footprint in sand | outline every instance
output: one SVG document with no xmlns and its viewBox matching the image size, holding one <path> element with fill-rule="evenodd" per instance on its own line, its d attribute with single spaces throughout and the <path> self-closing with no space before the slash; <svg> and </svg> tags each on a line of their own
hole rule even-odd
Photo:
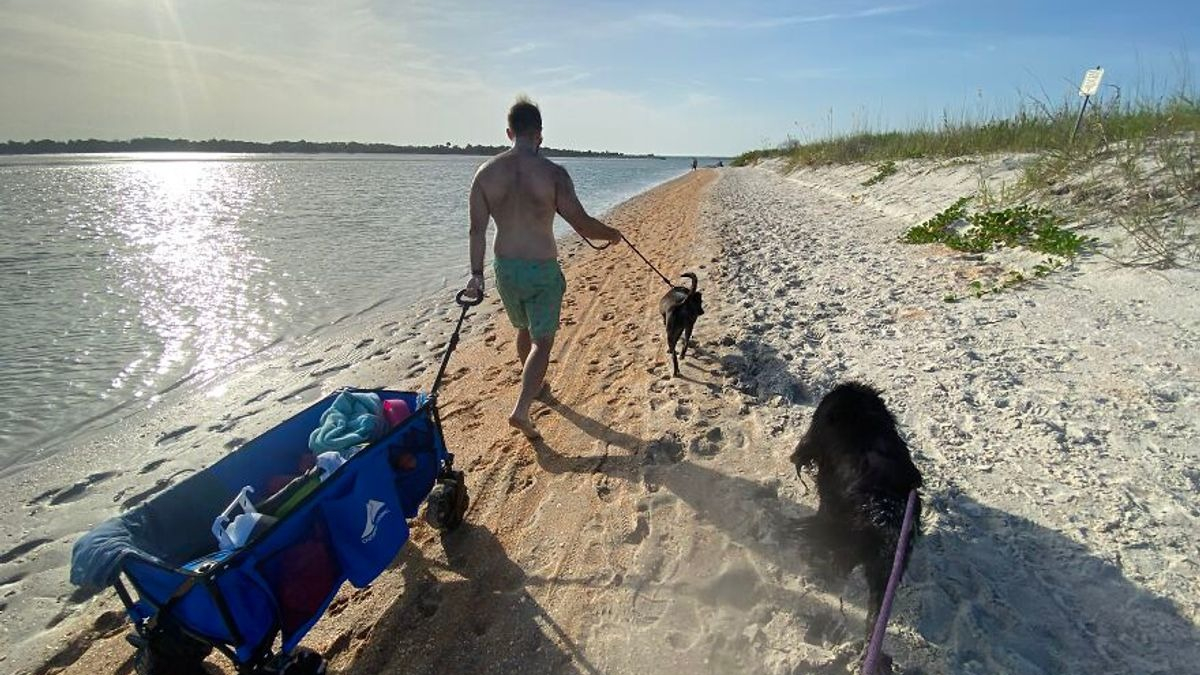
<svg viewBox="0 0 1200 675">
<path fill-rule="evenodd" d="M 679 420 L 686 421 L 691 418 L 693 412 L 689 401 L 685 399 L 679 400 L 673 415 Z"/>
<path fill-rule="evenodd" d="M 646 449 L 644 464 L 675 464 L 682 460 L 684 455 L 684 448 L 677 433 L 668 432 L 649 444 Z"/>
<path fill-rule="evenodd" d="M 631 532 L 628 533 L 624 539 L 625 543 L 631 544 L 635 546 L 639 545 L 645 540 L 649 533 L 649 529 L 648 520 L 645 515 L 639 514 L 634 518 L 634 526 Z"/>
<path fill-rule="evenodd" d="M 158 480 L 151 488 L 137 493 L 121 502 L 121 511 L 127 510 L 142 503 L 146 500 L 155 495 L 164 491 L 175 483 L 177 478 L 187 474 L 194 472 L 190 469 L 184 469 L 168 477 Z M 124 493 L 114 496 L 114 501 L 117 501 Z"/>
<path fill-rule="evenodd" d="M 321 369 L 310 373 L 310 377 L 321 377 L 347 369 L 351 367 L 350 364 L 340 364 Z"/>
<path fill-rule="evenodd" d="M 61 610 L 46 623 L 43 628 L 45 630 L 50 630 L 72 615 L 73 611 L 67 607 Z"/>
<path fill-rule="evenodd" d="M 338 633 L 336 638 L 331 642 L 325 652 L 328 654 L 341 654 L 348 653 L 352 648 L 354 640 L 354 630 L 346 630 Z"/>
<path fill-rule="evenodd" d="M 232 430 L 242 420 L 257 414 L 263 410 L 258 409 L 234 416 L 227 416 L 220 422 L 207 427 L 208 431 L 220 433 L 225 433 Z"/>
<path fill-rule="evenodd" d="M 174 430 L 163 435 L 156 440 L 156 445 L 177 439 L 196 429 L 198 425 L 189 425 Z"/>
<path fill-rule="evenodd" d="M 67 487 L 51 489 L 26 502 L 26 507 L 31 507 L 46 503 L 50 506 L 56 506 L 77 500 L 92 486 L 119 475 L 119 472 L 112 471 L 95 473 Z"/>
<path fill-rule="evenodd" d="M 12 561 L 54 540 L 46 538 L 37 538 L 22 543 L 0 555 L 0 564 L 4 564 Z"/>
<path fill-rule="evenodd" d="M 724 438 L 723 432 L 721 426 L 713 426 L 703 437 L 693 437 L 689 444 L 689 452 L 695 455 L 703 457 L 712 457 L 716 455 L 721 451 Z"/>
<path fill-rule="evenodd" d="M 449 374 L 448 372 L 444 377 L 444 382 L 450 383 L 459 380 L 470 372 L 470 367 L 460 367 Z"/>
<path fill-rule="evenodd" d="M 6 587 L 16 585 L 25 578 L 26 578 L 27 574 L 23 572 L 19 572 L 0 581 L 0 592 L 4 592 L 4 598 L 5 597 L 9 597 L 16 594 L 18 591 L 14 589 L 6 592 L 3 591 Z M 3 611 L 7 607 L 4 603 L 0 601 L 0 611 Z"/>
<path fill-rule="evenodd" d="M 414 604 L 417 611 L 423 618 L 429 618 L 436 614 L 442 603 L 442 586 L 422 578 L 416 589 L 409 590 L 409 592 L 415 592 L 416 596 Z"/>
<path fill-rule="evenodd" d="M 272 389 L 268 389 L 251 398 L 246 400 L 242 405 L 248 405 L 260 402 L 276 390 Z"/>
<path fill-rule="evenodd" d="M 50 498 L 49 505 L 54 506 L 74 501 L 83 495 L 87 489 L 112 477 L 117 476 L 119 472 L 112 471 L 92 474 L 82 480 L 77 482 L 71 486 L 60 491 Z"/>
<path fill-rule="evenodd" d="M 279 402 L 285 402 L 298 397 L 308 392 L 321 386 L 321 382 L 313 382 L 297 388 L 276 399 Z"/>
</svg>

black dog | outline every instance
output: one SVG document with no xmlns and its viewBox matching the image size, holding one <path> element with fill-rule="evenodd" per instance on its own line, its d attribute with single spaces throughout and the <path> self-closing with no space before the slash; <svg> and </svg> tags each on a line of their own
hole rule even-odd
<svg viewBox="0 0 1200 675">
<path fill-rule="evenodd" d="M 908 495 L 922 484 L 922 475 L 913 463 L 907 445 L 897 432 L 895 420 L 877 392 L 866 384 L 844 383 L 834 388 L 819 403 L 810 426 L 791 457 L 799 475 L 806 467 L 815 468 L 819 504 L 817 513 L 802 523 L 801 530 L 828 553 L 829 570 L 842 579 L 859 565 L 863 565 L 869 589 L 867 628 L 868 639 L 878 616 L 900 537 Z M 920 521 L 921 501 L 917 498 L 912 533 L 906 543 L 906 565 Z"/>
<path fill-rule="evenodd" d="M 698 281 L 696 275 L 689 272 L 681 275 L 691 280 L 691 288 L 675 286 L 660 299 L 660 310 L 665 322 L 668 346 L 672 359 L 674 377 L 679 375 L 678 358 L 685 358 L 690 343 L 693 330 L 697 318 L 704 313 L 702 306 L 702 295 L 697 289 Z M 677 357 L 676 346 L 681 336 L 685 337 L 682 352 Z"/>
</svg>

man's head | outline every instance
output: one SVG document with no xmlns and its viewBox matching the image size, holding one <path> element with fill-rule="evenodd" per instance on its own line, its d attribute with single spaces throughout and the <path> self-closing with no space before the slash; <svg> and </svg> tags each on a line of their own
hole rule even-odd
<svg viewBox="0 0 1200 675">
<path fill-rule="evenodd" d="M 520 96 L 510 109 L 507 116 L 508 126 L 507 135 L 510 140 L 524 139 L 533 141 L 540 146 L 542 139 L 542 121 L 540 111 L 536 105 L 526 97 Z"/>
</svg>

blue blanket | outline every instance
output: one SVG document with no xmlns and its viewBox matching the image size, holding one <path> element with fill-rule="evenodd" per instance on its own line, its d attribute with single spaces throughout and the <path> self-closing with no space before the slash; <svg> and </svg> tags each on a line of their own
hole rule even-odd
<svg viewBox="0 0 1200 675">
<path fill-rule="evenodd" d="M 341 451 L 359 444 L 371 442 L 382 436 L 388 430 L 379 396 L 373 393 L 343 392 L 337 396 L 320 418 L 320 426 L 312 432 L 309 438 L 309 449 L 318 454 L 328 451 Z"/>
</svg>

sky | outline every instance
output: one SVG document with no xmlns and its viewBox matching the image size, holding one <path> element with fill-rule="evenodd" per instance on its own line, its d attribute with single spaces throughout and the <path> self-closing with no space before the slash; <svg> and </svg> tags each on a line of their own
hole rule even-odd
<svg viewBox="0 0 1200 675">
<path fill-rule="evenodd" d="M 1103 95 L 1133 96 L 1167 92 L 1195 69 L 1187 38 L 1200 35 L 1200 3 L 1195 0 L 912 0 L 801 0 L 777 2 L 614 0 L 610 1 L 304 0 L 0 0 L 0 140 L 166 137 L 385 142 L 403 144 L 505 144 L 504 113 L 519 92 L 532 97 L 542 108 L 547 146 L 643 153 L 726 156 L 796 138 L 803 141 L 853 130 L 902 128 L 954 118 L 1004 114 L 1033 99 L 1058 103 L 1073 95 L 1085 69 L 1101 64 L 1106 70 Z"/>
</svg>

